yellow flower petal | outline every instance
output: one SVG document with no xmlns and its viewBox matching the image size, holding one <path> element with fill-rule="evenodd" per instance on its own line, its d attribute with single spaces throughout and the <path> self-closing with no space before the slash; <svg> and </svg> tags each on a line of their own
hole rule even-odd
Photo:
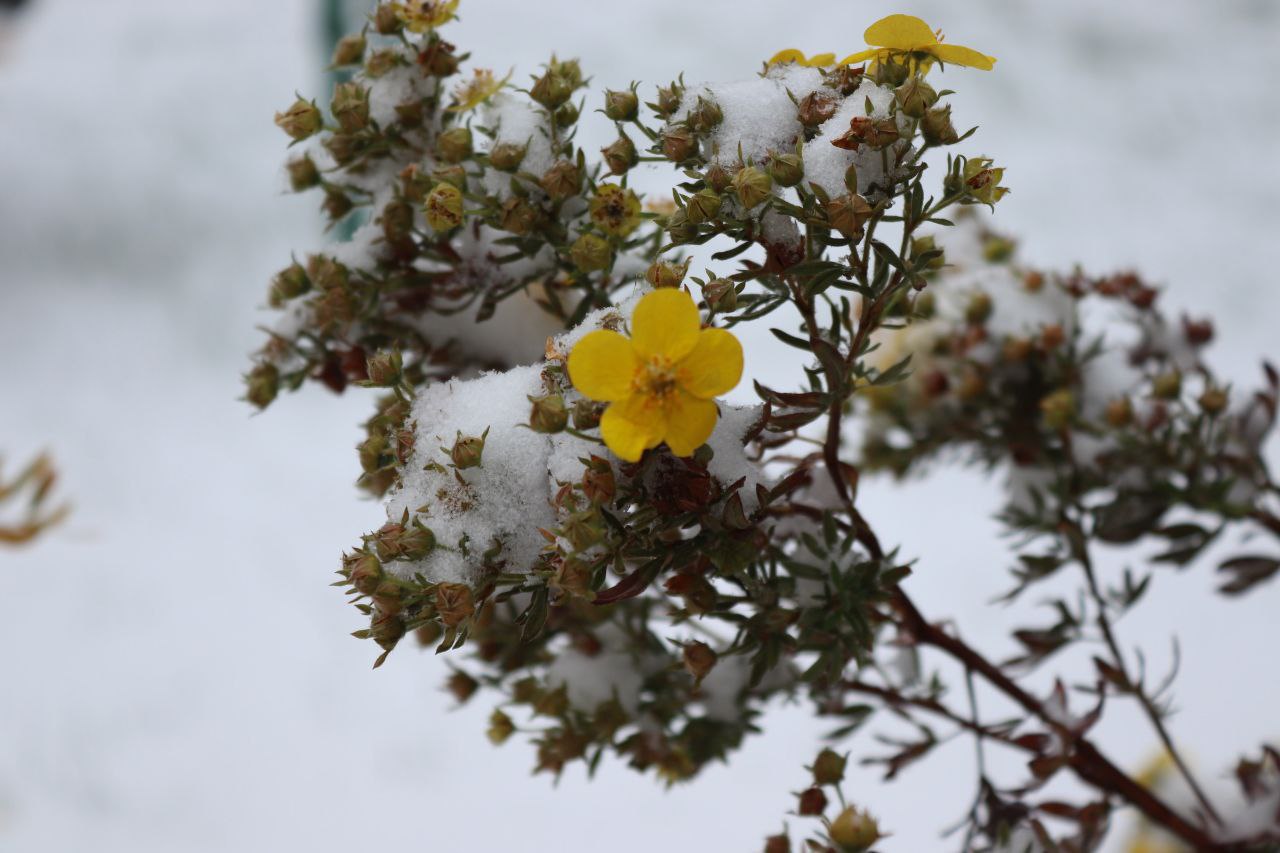
<svg viewBox="0 0 1280 853">
<path fill-rule="evenodd" d="M 924 21 L 917 17 L 903 14 L 893 14 L 879 20 L 868 27 L 864 34 L 864 39 L 868 44 L 888 47 L 900 50 L 911 50 L 938 43 L 934 33 Z"/>
<path fill-rule="evenodd" d="M 768 60 L 767 64 L 771 65 L 787 63 L 795 63 L 806 64 L 805 54 L 797 49 L 785 49 L 778 52 Z"/>
<path fill-rule="evenodd" d="M 607 407 L 600 421 L 601 435 L 608 448 L 621 459 L 631 462 L 638 461 L 646 449 L 657 446 L 662 440 L 667 427 L 667 416 L 663 408 L 654 401 L 638 396 L 634 396 L 613 403 Z"/>
<path fill-rule="evenodd" d="M 606 330 L 597 330 L 585 336 L 573 348 L 568 357 L 568 371 L 574 387 L 585 396 L 594 400 L 610 402 L 623 399 L 631 394 L 633 381 L 638 363 L 632 343 L 624 336 L 614 331 Z"/>
<path fill-rule="evenodd" d="M 697 344 L 689 355 L 678 366 L 679 386 L 689 394 L 697 398 L 710 399 L 728 392 L 738 384 L 743 370 L 743 349 L 737 338 L 729 332 L 722 329 L 706 329 L 700 333 Z"/>
<path fill-rule="evenodd" d="M 808 60 L 802 60 L 802 64 L 811 67 L 817 68 L 830 66 L 835 64 L 835 54 L 830 52 L 816 55 Z"/>
<path fill-rule="evenodd" d="M 880 48 L 870 48 L 845 57 L 837 64 L 844 65 L 849 65 L 856 64 L 877 58 L 879 54 L 887 52 Z"/>
<path fill-rule="evenodd" d="M 668 446 L 675 455 L 683 457 L 690 456 L 705 443 L 712 433 L 718 416 L 718 411 L 715 404 L 708 400 L 700 399 L 678 391 L 669 402 L 665 439 Z"/>
<path fill-rule="evenodd" d="M 663 288 L 650 293 L 641 299 L 635 310 L 631 320 L 632 343 L 640 357 L 661 357 L 673 362 L 679 361 L 689 354 L 698 342 L 701 321 L 699 312 L 692 298 L 681 289 Z"/>
<path fill-rule="evenodd" d="M 945 63 L 977 68 L 983 70 L 992 70 L 996 59 L 964 46 L 948 44 L 939 44 L 929 48 L 929 52 L 938 59 Z"/>
</svg>

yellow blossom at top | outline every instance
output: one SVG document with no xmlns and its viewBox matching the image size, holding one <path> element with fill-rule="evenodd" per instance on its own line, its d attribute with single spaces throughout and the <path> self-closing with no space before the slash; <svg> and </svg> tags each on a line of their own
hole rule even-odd
<svg viewBox="0 0 1280 853">
<path fill-rule="evenodd" d="M 825 67 L 835 65 L 835 53 L 829 53 L 819 54 L 807 59 L 803 52 L 795 49 L 783 49 L 767 61 L 769 66 L 787 63 L 794 63 L 807 67 Z"/>
<path fill-rule="evenodd" d="M 713 399 L 737 386 L 743 370 L 742 344 L 727 330 L 701 327 L 700 313 L 692 298 L 682 290 L 664 287 L 643 297 L 636 307 L 630 323 L 631 338 L 611 330 L 597 330 L 583 337 L 570 352 L 567 365 L 570 378 L 579 392 L 590 399 L 609 403 L 600 422 L 601 435 L 609 449 L 624 461 L 637 462 L 646 450 L 665 442 L 676 456 L 689 457 L 710 437 L 719 414 Z"/>
<path fill-rule="evenodd" d="M 461 85 L 456 89 L 453 96 L 455 101 L 454 105 L 449 108 L 449 112 L 463 112 L 472 110 L 501 90 L 511 78 L 513 72 L 509 71 L 507 75 L 500 79 L 496 78 L 493 72 L 488 69 L 476 68 L 472 79 Z"/>
<path fill-rule="evenodd" d="M 460 0 L 410 0 L 406 2 L 394 4 L 397 15 L 405 28 L 414 33 L 424 33 L 451 21 L 455 16 Z"/>
<path fill-rule="evenodd" d="M 993 69 L 996 59 L 964 46 L 942 43 L 941 33 L 936 33 L 921 19 L 910 15 L 894 14 L 881 19 L 870 26 L 864 33 L 864 40 L 873 47 L 843 58 L 839 63 L 846 65 L 867 61 L 879 62 L 895 54 L 923 54 L 947 64 L 953 64 L 987 70 Z"/>
</svg>

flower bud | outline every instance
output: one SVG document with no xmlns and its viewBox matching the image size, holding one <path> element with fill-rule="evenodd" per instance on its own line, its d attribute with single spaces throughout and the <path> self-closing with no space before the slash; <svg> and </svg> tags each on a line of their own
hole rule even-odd
<svg viewBox="0 0 1280 853">
<path fill-rule="evenodd" d="M 606 532 L 604 520 L 597 508 L 591 507 L 583 511 L 572 514 L 566 520 L 562 528 L 563 535 L 576 550 L 584 550 L 602 541 Z"/>
<path fill-rule="evenodd" d="M 467 175 L 464 167 L 458 164 L 451 164 L 438 167 L 434 169 L 431 176 L 438 183 L 445 183 L 451 185 L 461 191 L 465 192 L 466 188 Z"/>
<path fill-rule="evenodd" d="M 728 279 L 718 278 L 706 283 L 703 287 L 703 295 L 704 299 L 711 310 L 718 313 L 725 313 L 733 311 L 737 306 L 737 291 L 733 281 Z"/>
<path fill-rule="evenodd" d="M 360 83 L 352 81 L 337 84 L 330 107 L 334 117 L 345 132 L 354 133 L 368 126 L 370 112 L 368 91 Z"/>
<path fill-rule="evenodd" d="M 932 107 L 938 98 L 937 92 L 920 76 L 912 76 L 895 90 L 895 96 L 902 112 L 912 118 L 922 118 L 928 109 Z"/>
<path fill-rule="evenodd" d="M 397 614 L 383 612 L 375 616 L 371 622 L 370 635 L 379 646 L 386 651 L 392 650 L 404 635 L 406 630 L 403 620 Z"/>
<path fill-rule="evenodd" d="M 280 378 L 278 369 L 274 364 L 262 363 L 254 367 L 246 377 L 246 400 L 259 409 L 265 409 L 275 398 L 279 390 Z"/>
<path fill-rule="evenodd" d="M 435 588 L 435 602 L 436 608 L 445 627 L 453 629 L 475 613 L 475 609 L 473 594 L 470 587 L 464 584 L 454 583 L 438 583 Z"/>
<path fill-rule="evenodd" d="M 396 119 L 399 124 L 407 128 L 417 128 L 422 126 L 426 115 L 426 102 L 420 98 L 412 98 L 395 106 Z"/>
<path fill-rule="evenodd" d="M 365 595 L 372 595 L 379 585 L 383 577 L 383 570 L 380 561 L 372 554 L 365 552 L 358 552 L 350 567 L 348 578 L 354 589 Z"/>
<path fill-rule="evenodd" d="M 1134 413 L 1131 401 L 1126 397 L 1119 397 L 1109 402 L 1105 411 L 1105 419 L 1110 426 L 1117 428 L 1128 426 L 1133 420 Z"/>
<path fill-rule="evenodd" d="M 666 158 L 676 163 L 681 163 L 691 158 L 697 153 L 698 145 L 691 132 L 684 128 L 677 127 L 664 131 L 661 136 L 661 146 L 663 154 Z"/>
<path fill-rule="evenodd" d="M 289 300 L 297 297 L 310 290 L 310 281 L 305 271 L 301 265 L 295 262 L 289 267 L 278 273 L 273 280 L 269 293 L 269 302 L 272 307 L 279 307 Z"/>
<path fill-rule="evenodd" d="M 409 202 L 402 198 L 396 198 L 389 202 L 383 209 L 379 219 L 384 236 L 389 243 L 394 244 L 409 238 L 413 229 L 414 215 L 414 208 Z"/>
<path fill-rule="evenodd" d="M 363 59 L 366 46 L 366 40 L 363 34 L 353 34 L 344 37 L 338 41 L 332 56 L 331 63 L 334 67 L 339 67 L 361 63 Z"/>
<path fill-rule="evenodd" d="M 798 813 L 802 816 L 817 816 L 822 815 L 828 804 L 828 800 L 824 792 L 819 787 L 811 787 L 799 793 Z"/>
<path fill-rule="evenodd" d="M 612 467 L 608 462 L 597 457 L 593 457 L 584 471 L 582 481 L 583 493 L 588 500 L 594 503 L 606 503 L 612 500 L 616 492 L 616 481 Z"/>
<path fill-rule="evenodd" d="M 1046 427 L 1056 430 L 1066 428 L 1073 421 L 1076 411 L 1075 397 L 1069 389 L 1060 389 L 1053 392 L 1041 400 L 1039 406 Z"/>
<path fill-rule="evenodd" d="M 717 663 L 718 655 L 704 642 L 696 641 L 684 645 L 682 651 L 682 662 L 686 671 L 699 683 L 708 675 Z"/>
<path fill-rule="evenodd" d="M 769 175 L 775 183 L 783 187 L 792 187 L 800 183 L 804 176 L 803 160 L 799 155 L 792 153 L 786 154 L 775 154 L 770 157 L 767 166 Z"/>
<path fill-rule="evenodd" d="M 471 155 L 473 148 L 472 134 L 469 128 L 462 126 L 457 126 L 445 131 L 438 136 L 436 142 L 436 152 L 440 159 L 447 163 L 454 164 L 459 163 Z"/>
<path fill-rule="evenodd" d="M 287 166 L 291 189 L 295 192 L 301 192 L 316 186 L 320 183 L 321 177 L 318 168 L 308 153 L 299 158 L 290 160 Z"/>
<path fill-rule="evenodd" d="M 366 367 L 369 385 L 377 387 L 391 387 L 399 383 L 402 376 L 403 360 L 400 351 L 380 351 L 367 358 Z"/>
<path fill-rule="evenodd" d="M 582 183 L 582 173 L 573 162 L 566 160 L 560 160 L 553 164 L 541 178 L 540 185 L 550 198 L 557 200 L 564 200 L 578 193 Z"/>
<path fill-rule="evenodd" d="M 812 768 L 815 785 L 836 785 L 843 781 L 847 762 L 847 756 L 842 756 L 830 749 L 823 749 L 818 755 Z"/>
<path fill-rule="evenodd" d="M 474 694 L 479 686 L 479 682 L 462 670 L 454 669 L 446 681 L 446 688 L 460 704 L 465 704 Z"/>
<path fill-rule="evenodd" d="M 388 438 L 380 432 L 369 436 L 357 446 L 361 468 L 366 473 L 373 473 L 391 463 Z M 395 558 L 380 550 L 379 552 L 383 559 L 390 559 Z M 389 530 L 384 526 L 383 531 Z"/>
<path fill-rule="evenodd" d="M 605 162 L 611 174 L 616 175 L 623 175 L 638 163 L 638 153 L 632 140 L 625 134 L 621 134 L 614 142 L 601 150 Z"/>
<path fill-rule="evenodd" d="M 276 113 L 274 121 L 291 139 L 298 141 L 308 138 L 322 128 L 323 122 L 321 114 L 314 102 L 309 102 L 299 96 L 294 103 L 283 113 Z"/>
<path fill-rule="evenodd" d="M 684 210 L 677 210 L 666 218 L 664 226 L 672 243 L 679 244 L 687 242 L 695 238 L 698 233 L 698 227 L 689 222 L 687 214 Z"/>
<path fill-rule="evenodd" d="M 1182 374 L 1176 370 L 1172 370 L 1154 377 L 1152 384 L 1152 395 L 1160 399 L 1171 400 L 1180 397 L 1182 386 Z"/>
<path fill-rule="evenodd" d="M 851 193 L 828 201 L 825 206 L 827 218 L 832 228 L 851 239 L 859 237 L 863 234 L 863 227 L 873 214 L 873 209 L 862 196 Z"/>
<path fill-rule="evenodd" d="M 753 166 L 746 166 L 738 171 L 733 180 L 733 187 L 743 207 L 749 210 L 754 208 L 771 196 L 772 182 L 769 174 L 760 169 Z"/>
<path fill-rule="evenodd" d="M 585 398 L 581 398 L 575 402 L 572 411 L 572 423 L 575 430 L 583 431 L 593 429 L 598 426 L 603 412 L 600 404 Z"/>
<path fill-rule="evenodd" d="M 875 68 L 875 82 L 883 84 L 887 84 L 891 86 L 897 86 L 903 83 L 910 74 L 910 69 L 896 56 L 891 55 L 877 61 Z"/>
<path fill-rule="evenodd" d="M 900 137 L 896 121 L 891 118 L 876 120 L 867 117 L 859 116 L 851 119 L 849 130 L 830 144 L 842 149 L 857 151 L 863 145 L 879 150 L 897 141 Z"/>
<path fill-rule="evenodd" d="M 649 266 L 646 272 L 646 280 L 655 288 L 675 288 L 680 286 L 687 272 L 691 259 L 686 259 L 682 264 L 674 264 L 663 260 L 656 261 Z"/>
<path fill-rule="evenodd" d="M 713 130 L 723 122 L 723 114 L 721 109 L 715 101 L 699 97 L 694 107 L 689 113 L 687 123 L 690 129 L 697 133 L 705 134 Z"/>
<path fill-rule="evenodd" d="M 868 813 L 863 812 L 852 806 L 848 806 L 828 825 L 828 833 L 832 842 L 836 844 L 842 853 L 860 853 L 867 850 L 882 837 L 877 822 Z"/>
<path fill-rule="evenodd" d="M 703 181 L 707 187 L 718 193 L 723 193 L 732 185 L 732 176 L 720 163 L 713 163 L 706 171 L 703 176 Z"/>
<path fill-rule="evenodd" d="M 549 70 L 536 80 L 530 91 L 531 98 L 544 107 L 553 111 L 557 109 L 569 100 L 575 88 L 570 80 L 558 73 Z"/>
<path fill-rule="evenodd" d="M 360 156 L 364 148 L 364 143 L 358 136 L 340 132 L 335 132 L 323 140 L 322 145 L 327 150 L 338 165 L 344 166 L 350 163 Z"/>
<path fill-rule="evenodd" d="M 633 121 L 638 116 L 638 98 L 634 90 L 625 90 L 619 91 L 607 90 L 605 94 L 605 106 L 604 110 L 607 117 L 615 121 Z"/>
<path fill-rule="evenodd" d="M 555 111 L 553 115 L 553 119 L 557 128 L 566 128 L 572 125 L 578 120 L 580 113 L 580 108 L 575 104 L 571 102 L 565 104 Z"/>
<path fill-rule="evenodd" d="M 987 158 L 971 158 L 965 164 L 963 175 L 965 186 L 974 200 L 985 204 L 994 205 L 1008 192 L 1007 188 L 999 186 L 1004 174 L 1004 168 L 992 168 L 992 161 Z"/>
<path fill-rule="evenodd" d="M 804 97 L 798 104 L 798 121 L 807 128 L 813 128 L 822 124 L 831 118 L 837 110 L 839 105 L 838 100 L 830 95 L 820 92 L 812 92 Z"/>
<path fill-rule="evenodd" d="M 606 269 L 612 261 L 613 251 L 607 240 L 593 234 L 583 234 L 575 241 L 570 250 L 571 259 L 576 267 L 583 272 L 590 272 Z"/>
<path fill-rule="evenodd" d="M 481 466 L 483 454 L 488 433 L 488 428 L 479 436 L 464 436 L 458 431 L 453 445 L 449 452 L 454 466 L 459 469 L 466 469 Z"/>
<path fill-rule="evenodd" d="M 451 184 L 442 182 L 436 185 L 427 197 L 425 205 L 425 214 L 428 225 L 436 232 L 447 232 L 459 226 L 463 220 L 463 197 L 459 189 Z"/>
<path fill-rule="evenodd" d="M 413 524 L 401 534 L 399 545 L 401 557 L 407 560 L 422 560 L 436 548 L 436 539 L 434 534 L 431 530 L 415 520 Z"/>
<path fill-rule="evenodd" d="M 695 194 L 688 199 L 686 205 L 686 212 L 689 222 L 696 225 L 712 220 L 719 214 L 722 204 L 722 199 L 714 190 L 704 189 Z"/>
<path fill-rule="evenodd" d="M 431 75 L 441 78 L 446 78 L 457 72 L 460 62 L 453 45 L 441 39 L 437 39 L 432 41 L 424 52 L 419 56 L 419 64 L 424 67 Z"/>
<path fill-rule="evenodd" d="M 673 83 L 668 87 L 659 87 L 655 111 L 662 117 L 667 118 L 679 108 L 683 98 L 685 88 L 677 83 Z"/>
<path fill-rule="evenodd" d="M 949 145 L 958 141 L 959 137 L 951 121 L 951 109 L 950 104 L 942 107 L 927 110 L 922 118 L 920 128 L 926 142 L 931 145 Z"/>
<path fill-rule="evenodd" d="M 490 718 L 487 736 L 491 743 L 495 745 L 501 745 L 515 732 L 515 725 L 509 716 L 500 710 L 494 710 Z"/>
<path fill-rule="evenodd" d="M 369 55 L 364 64 L 364 74 L 367 78 L 374 79 L 384 76 L 393 69 L 401 65 L 404 61 L 400 54 L 393 50 L 379 50 Z"/>
<path fill-rule="evenodd" d="M 527 234 L 532 231 L 537 224 L 539 217 L 538 212 L 523 199 L 519 198 L 511 198 L 504 203 L 500 216 L 499 225 L 501 229 L 520 236 Z"/>
<path fill-rule="evenodd" d="M 610 236 L 623 237 L 631 233 L 640 223 L 640 202 L 633 191 L 615 184 L 598 184 L 589 203 L 589 212 L 592 222 L 602 231 Z"/>
<path fill-rule="evenodd" d="M 558 394 L 550 394 L 542 396 L 532 396 L 528 398 L 532 405 L 530 417 L 530 427 L 535 431 L 541 433 L 557 433 L 563 431 L 568 423 L 568 411 L 562 395 Z"/>
<path fill-rule="evenodd" d="M 382 35 L 393 35 L 398 33 L 402 30 L 403 26 L 396 4 L 382 3 L 377 7 L 373 17 L 375 31 Z"/>
<path fill-rule="evenodd" d="M 490 165 L 500 171 L 510 173 L 516 171 L 524 159 L 526 154 L 527 146 L 509 142 L 500 142 L 493 146 L 488 155 Z"/>
<path fill-rule="evenodd" d="M 932 234 L 913 238 L 911 245 L 911 255 L 913 259 L 938 250 L 935 238 Z M 935 270 L 941 268 L 945 262 L 944 254 L 939 254 L 926 261 L 923 267 L 928 270 Z"/>
<path fill-rule="evenodd" d="M 335 222 L 341 219 L 354 208 L 354 203 L 348 194 L 339 187 L 331 185 L 324 188 L 325 199 L 322 205 L 322 209 L 331 221 Z"/>
<path fill-rule="evenodd" d="M 992 299 L 986 292 L 978 291 L 971 295 L 966 305 L 964 314 L 966 322 L 972 325 L 983 325 L 990 317 L 994 308 Z"/>
<path fill-rule="evenodd" d="M 791 853 L 791 848 L 788 836 L 785 834 L 779 834 L 768 837 L 765 844 L 764 853 Z"/>
</svg>

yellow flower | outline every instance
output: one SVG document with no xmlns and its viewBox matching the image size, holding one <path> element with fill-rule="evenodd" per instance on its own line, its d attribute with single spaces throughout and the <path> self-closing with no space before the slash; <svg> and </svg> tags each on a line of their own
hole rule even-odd
<svg viewBox="0 0 1280 853">
<path fill-rule="evenodd" d="M 456 13 L 460 0 L 410 0 L 410 2 L 393 4 L 397 15 L 407 30 L 416 33 L 423 33 L 436 28 L 452 20 Z"/>
<path fill-rule="evenodd" d="M 589 214 L 594 224 L 609 236 L 624 237 L 631 233 L 640 223 L 641 204 L 635 193 L 616 184 L 601 184 L 596 187 L 595 192 L 589 204 Z"/>
<path fill-rule="evenodd" d="M 795 49 L 784 49 L 776 54 L 767 62 L 769 66 L 787 63 L 795 63 L 807 67 L 827 67 L 835 64 L 835 53 L 829 53 L 819 54 L 807 59 L 803 52 Z"/>
<path fill-rule="evenodd" d="M 732 390 L 741 378 L 743 359 L 742 346 L 734 335 L 722 329 L 702 329 L 699 311 L 691 296 L 679 289 L 661 289 L 648 294 L 637 305 L 631 321 L 631 338 L 610 330 L 593 331 L 577 343 L 568 357 L 568 372 L 576 389 L 588 398 L 609 403 L 600 421 L 601 436 L 611 451 L 625 461 L 638 461 L 646 450 L 665 442 L 675 455 L 690 456 L 710 437 L 719 414 L 713 398 Z"/>
<path fill-rule="evenodd" d="M 854 64 L 868 60 L 879 62 L 894 54 L 925 54 L 944 63 L 991 70 L 997 60 L 970 48 L 957 45 L 943 44 L 940 36 L 934 33 L 924 21 L 916 17 L 902 14 L 895 14 L 883 18 L 870 26 L 864 34 L 865 41 L 873 47 L 846 57 L 839 62 L 844 65 Z M 926 64 L 932 60 L 926 57 Z"/>
<path fill-rule="evenodd" d="M 463 84 L 456 89 L 453 96 L 455 101 L 454 105 L 449 108 L 449 112 L 463 112 L 472 110 L 502 89 L 512 76 L 513 71 L 509 71 L 505 77 L 499 80 L 491 70 L 476 68 L 473 79 Z"/>
</svg>

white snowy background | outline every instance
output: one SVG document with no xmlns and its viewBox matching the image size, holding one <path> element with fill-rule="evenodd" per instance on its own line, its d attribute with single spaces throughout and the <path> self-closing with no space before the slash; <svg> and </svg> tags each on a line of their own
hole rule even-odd
<svg viewBox="0 0 1280 853">
<path fill-rule="evenodd" d="M 318 11 L 305 0 L 34 0 L 29 15 L 0 23 L 0 446 L 13 461 L 45 448 L 56 454 L 75 515 L 35 548 L 0 554 L 0 851 L 509 850 L 754 850 L 779 825 L 824 730 L 801 706 L 777 709 L 734 761 L 673 792 L 608 762 L 592 784 L 575 767 L 557 786 L 528 774 L 531 752 L 516 741 L 496 750 L 483 738 L 484 700 L 458 712 L 439 687 L 445 665 L 407 646 L 373 673 L 371 645 L 348 638 L 360 619 L 329 584 L 339 551 L 381 514 L 351 486 L 365 399 L 309 390 L 254 418 L 237 397 L 269 276 L 296 250 L 316 247 L 320 226 L 311 201 L 282 193 L 283 138 L 270 119 L 298 90 L 321 94 Z M 1220 319 L 1214 364 L 1244 382 L 1277 350 L 1275 265 L 1280 4 L 1263 0 L 1034 3 L 862 0 L 585 2 L 468 0 L 452 35 L 485 66 L 529 72 L 553 50 L 578 56 L 599 85 L 745 77 L 778 48 L 854 51 L 868 22 L 892 11 L 911 11 L 1000 60 L 995 73 L 948 71 L 962 121 L 981 125 L 975 145 L 1010 168 L 997 222 L 1023 238 L 1024 257 L 1047 264 L 1138 268 L 1168 288 L 1166 303 Z M 1275 664 L 1277 584 L 1240 603 L 1217 599 L 1210 565 L 1162 576 L 1153 597 L 1120 631 L 1164 662 L 1175 631 L 1184 648 L 1174 732 L 1209 777 L 1220 777 L 1238 754 L 1280 734 L 1280 679 Z M 990 516 L 999 501 L 994 477 L 943 471 L 925 484 L 865 486 L 866 514 L 920 566 L 911 586 L 928 614 L 954 613 L 969 640 L 1004 651 L 1008 617 L 984 605 L 1005 583 L 1006 556 Z M 861 770 L 845 790 L 893 831 L 885 851 L 954 849 L 937 831 L 962 816 L 971 793 L 971 747 L 960 741 L 890 785 Z M 1130 768 L 1154 753 L 1152 738 L 1131 709 L 1120 708 L 1099 739 Z"/>
</svg>

